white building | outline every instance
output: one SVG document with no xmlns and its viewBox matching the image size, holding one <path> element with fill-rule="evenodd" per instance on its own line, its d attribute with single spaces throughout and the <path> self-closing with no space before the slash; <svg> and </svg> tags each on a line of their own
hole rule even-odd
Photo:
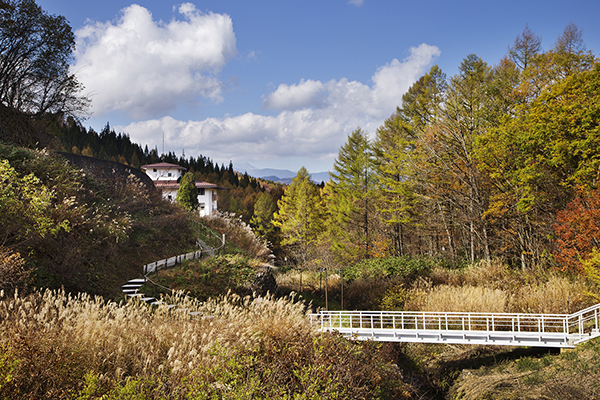
<svg viewBox="0 0 600 400">
<path fill-rule="evenodd" d="M 186 169 L 178 165 L 167 163 L 158 163 L 141 166 L 141 170 L 145 172 L 153 181 L 156 188 L 160 190 L 164 199 L 171 201 L 175 201 L 177 192 L 180 186 L 179 182 L 183 174 Z M 218 190 L 222 190 L 223 188 L 211 183 L 196 181 L 195 185 L 198 190 L 198 199 L 200 216 L 205 216 L 210 215 L 213 211 L 217 210 Z"/>
</svg>

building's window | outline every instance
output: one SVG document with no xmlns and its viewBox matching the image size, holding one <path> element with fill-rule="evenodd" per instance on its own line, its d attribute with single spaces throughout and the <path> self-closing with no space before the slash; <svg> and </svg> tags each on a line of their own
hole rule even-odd
<svg viewBox="0 0 600 400">
<path fill-rule="evenodd" d="M 199 195 L 204 196 L 205 194 L 205 188 L 200 188 L 198 189 Z"/>
<path fill-rule="evenodd" d="M 172 195 L 169 195 L 167 196 L 169 201 L 172 201 Z"/>
<path fill-rule="evenodd" d="M 205 203 L 201 203 L 199 204 L 200 210 L 204 210 L 205 208 Z"/>
<path fill-rule="evenodd" d="M 153 172 L 157 172 L 157 169 L 155 168 L 154 167 Z"/>
<path fill-rule="evenodd" d="M 173 174 L 169 172 L 168 175 L 168 177 L 171 177 L 172 175 Z"/>
</svg>

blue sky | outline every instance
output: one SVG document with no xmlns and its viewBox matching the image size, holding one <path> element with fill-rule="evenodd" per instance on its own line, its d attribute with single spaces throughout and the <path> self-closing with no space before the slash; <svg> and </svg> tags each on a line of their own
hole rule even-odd
<svg viewBox="0 0 600 400">
<path fill-rule="evenodd" d="M 260 168 L 297 169 L 304 165 L 312 173 L 330 170 L 339 149 L 353 130 L 360 127 L 372 135 L 400 103 L 402 95 L 412 83 L 437 63 L 448 76 L 455 74 L 462 59 L 473 52 L 492 65 L 497 64 L 526 25 L 542 39 L 543 49 L 551 48 L 568 23 L 575 23 L 582 30 L 585 45 L 597 55 L 600 50 L 600 1 L 448 1 L 328 0 L 278 1 L 218 0 L 183 2 L 164 0 L 137 1 L 36 0 L 49 13 L 65 16 L 76 33 L 77 47 L 73 68 L 93 102 L 90 118 L 83 124 L 99 131 L 109 122 L 118 132 L 128 133 L 135 142 L 162 150 L 164 136 L 165 150 L 188 156 L 204 155 L 219 163 L 250 164 Z"/>
</svg>

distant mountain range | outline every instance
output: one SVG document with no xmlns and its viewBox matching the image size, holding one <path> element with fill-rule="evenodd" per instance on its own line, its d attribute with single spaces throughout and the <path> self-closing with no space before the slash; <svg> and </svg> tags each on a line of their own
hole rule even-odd
<svg viewBox="0 0 600 400">
<path fill-rule="evenodd" d="M 263 169 L 257 168 L 248 163 L 245 163 L 235 166 L 235 170 L 243 173 L 245 172 L 252 177 L 279 182 L 288 185 L 297 174 L 297 172 L 286 170 L 265 168 Z M 309 171 L 313 181 L 317 183 L 329 181 L 329 172 L 324 172 L 312 173 Z"/>
</svg>

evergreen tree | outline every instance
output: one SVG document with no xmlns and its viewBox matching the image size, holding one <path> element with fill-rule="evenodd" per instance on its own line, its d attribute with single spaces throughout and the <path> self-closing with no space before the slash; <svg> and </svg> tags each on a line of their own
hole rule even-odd
<svg viewBox="0 0 600 400">
<path fill-rule="evenodd" d="M 187 172 L 183 177 L 180 182 L 180 186 L 177 192 L 176 197 L 176 201 L 185 209 L 190 211 L 194 211 L 198 209 L 199 205 L 198 198 L 198 192 L 195 183 L 194 174 L 191 172 Z"/>
<path fill-rule="evenodd" d="M 257 235 L 273 243 L 274 242 L 275 228 L 273 221 L 273 217 L 277 209 L 276 205 L 273 201 L 270 194 L 266 192 L 263 192 L 254 205 L 254 214 L 250 222 L 251 225 Z"/>
</svg>

